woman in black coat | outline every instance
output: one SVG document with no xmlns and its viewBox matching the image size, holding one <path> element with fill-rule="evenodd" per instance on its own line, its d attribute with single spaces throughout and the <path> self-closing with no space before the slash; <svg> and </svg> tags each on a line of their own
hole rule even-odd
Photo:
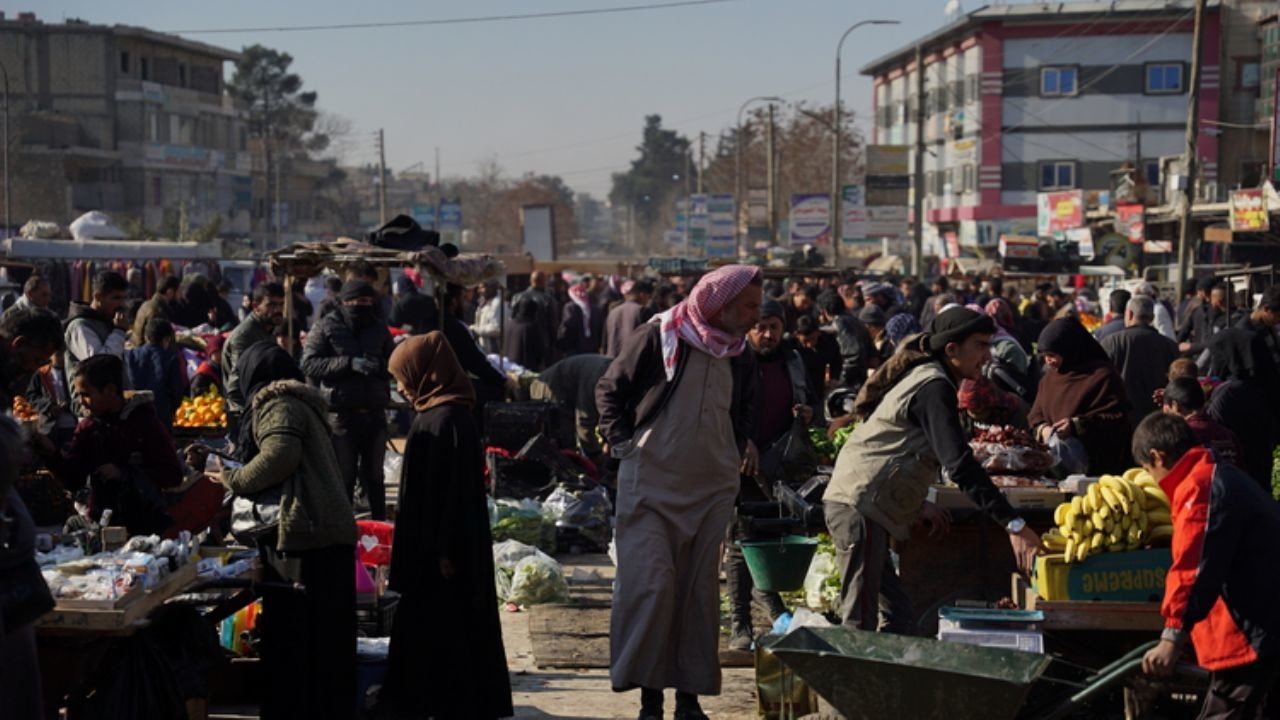
<svg viewBox="0 0 1280 720">
<path fill-rule="evenodd" d="M 488 512 L 484 488 L 482 446 L 471 412 L 476 394 L 443 335 L 433 332 L 407 339 L 390 355 L 389 370 L 402 394 L 412 402 L 417 413 L 406 440 L 401 479 L 400 503 L 393 542 L 389 587 L 402 595 L 391 637 L 388 672 L 379 697 L 379 717 L 498 718 L 513 715 L 511 691 L 499 619 Z"/>
</svg>

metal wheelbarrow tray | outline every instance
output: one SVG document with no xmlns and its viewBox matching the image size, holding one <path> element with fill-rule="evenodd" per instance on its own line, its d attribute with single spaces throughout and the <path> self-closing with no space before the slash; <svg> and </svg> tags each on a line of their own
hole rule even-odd
<svg viewBox="0 0 1280 720">
<path fill-rule="evenodd" d="M 1066 717 L 1089 699 L 1110 689 L 1140 669 L 1142 654 L 1156 643 L 1146 644 L 1089 677 L 1078 690 L 1047 706 L 1034 709 L 1024 707 L 1034 684 L 1049 680 L 1041 676 L 1055 660 L 1047 655 L 862 631 L 841 627 L 796 629 L 767 648 L 848 720 L 892 720 L 1034 718 L 1053 720 Z"/>
</svg>

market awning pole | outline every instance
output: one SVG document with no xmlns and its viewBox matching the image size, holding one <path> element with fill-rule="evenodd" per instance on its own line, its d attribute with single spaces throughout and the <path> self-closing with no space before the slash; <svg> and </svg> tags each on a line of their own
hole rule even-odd
<svg viewBox="0 0 1280 720">
<path fill-rule="evenodd" d="M 1197 155 L 1198 151 L 1199 99 L 1201 68 L 1201 56 L 1204 33 L 1203 16 L 1206 4 L 1205 0 L 1197 0 L 1195 8 L 1192 53 L 1190 70 L 1188 114 L 1186 125 L 1185 170 L 1187 174 L 1184 205 L 1181 211 L 1179 232 L 1178 267 L 1176 282 L 1176 301 L 1180 302 L 1183 297 L 1189 273 L 1191 233 L 1191 213 L 1196 195 Z"/>
<path fill-rule="evenodd" d="M 287 335 L 286 338 L 286 350 L 292 355 L 294 351 L 294 343 L 295 339 L 294 330 L 294 323 L 292 281 L 292 275 L 286 273 L 284 279 L 285 298 L 284 309 L 286 320 Z"/>
</svg>

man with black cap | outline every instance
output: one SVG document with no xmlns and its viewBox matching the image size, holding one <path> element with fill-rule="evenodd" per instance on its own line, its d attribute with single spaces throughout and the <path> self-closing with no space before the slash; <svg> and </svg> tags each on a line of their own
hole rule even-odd
<svg viewBox="0 0 1280 720">
<path fill-rule="evenodd" d="M 990 356 L 995 324 L 991 317 L 963 308 L 953 308 L 938 314 L 927 333 L 900 349 L 860 392 L 854 412 L 864 418 L 841 450 L 824 497 L 825 516 L 842 572 L 841 613 L 843 624 L 869 631 L 880 630 L 905 634 L 914 631 L 915 619 L 889 555 L 890 538 L 906 542 L 917 524 L 928 525 L 931 533 L 946 532 L 951 518 L 925 499 L 942 470 L 988 515 L 1007 530 L 1018 567 L 1029 569 L 1040 546 L 1039 537 L 1025 524 L 974 457 L 957 411 L 957 385 L 964 379 L 978 379 Z"/>
<path fill-rule="evenodd" d="M 1203 353 L 1208 347 L 1214 335 L 1232 324 L 1228 309 L 1228 286 L 1224 283 L 1218 283 L 1216 278 L 1209 277 L 1200 279 L 1197 285 L 1197 292 L 1202 295 L 1200 302 L 1192 307 L 1184 324 L 1177 337 L 1180 352 L 1194 359 Z"/>
<path fill-rule="evenodd" d="M 873 352 L 869 365 L 873 369 L 877 368 L 891 357 L 894 351 L 894 347 L 885 331 L 888 317 L 884 310 L 876 304 L 868 304 L 859 311 L 858 319 L 867 329 L 872 341 Z"/>
<path fill-rule="evenodd" d="M 343 304 L 340 310 L 325 316 L 306 337 L 300 366 L 312 384 L 317 385 L 329 403 L 334 447 L 349 497 L 353 497 L 357 478 L 365 489 L 373 520 L 384 520 L 386 511 L 383 469 L 387 431 L 385 413 L 389 400 L 387 361 L 395 346 L 385 323 L 379 319 L 376 306 L 377 292 L 369 283 L 359 280 L 345 282 L 339 296 Z"/>
<path fill-rule="evenodd" d="M 828 290 L 819 295 L 817 302 L 818 314 L 823 334 L 834 339 L 838 348 L 839 365 L 833 368 L 832 378 L 838 386 L 846 388 L 858 388 L 867 380 L 871 359 L 874 353 L 870 335 L 861 322 L 846 311 L 843 300 L 835 290 Z M 820 351 L 829 356 L 830 350 L 822 349 L 820 340 Z"/>
<path fill-rule="evenodd" d="M 862 289 L 869 306 L 878 307 L 883 313 L 886 320 L 902 312 L 902 307 L 896 303 L 896 296 L 892 285 L 885 283 L 874 283 Z"/>
<path fill-rule="evenodd" d="M 777 300 L 767 299 L 762 302 L 760 319 L 747 334 L 748 345 L 757 360 L 758 405 L 752 437 L 748 439 L 748 454 L 754 465 L 788 434 L 797 416 L 809 424 L 821 407 L 821 398 L 809 386 L 806 366 L 799 353 L 784 340 L 785 309 Z M 729 649 L 745 651 L 750 649 L 753 639 L 751 612 L 753 600 L 765 608 L 773 621 L 788 611 L 778 593 L 766 593 L 755 589 L 741 550 L 735 541 L 758 539 L 751 534 L 747 525 L 735 511 L 726 545 L 725 572 L 731 607 L 732 634 Z M 737 503 L 767 500 L 756 478 L 755 468 L 744 468 Z M 764 478 L 770 484 L 779 478 Z"/>
<path fill-rule="evenodd" d="M 396 279 L 393 285 L 395 294 L 389 318 L 389 324 L 411 334 L 422 334 L 439 326 L 439 309 L 434 299 L 430 296 L 419 292 L 413 280 L 405 275 Z"/>
</svg>

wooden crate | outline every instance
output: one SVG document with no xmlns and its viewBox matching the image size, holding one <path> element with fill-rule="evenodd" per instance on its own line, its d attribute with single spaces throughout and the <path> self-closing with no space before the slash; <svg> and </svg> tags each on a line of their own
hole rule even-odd
<svg viewBox="0 0 1280 720">
<path fill-rule="evenodd" d="M 136 627 L 137 623 L 170 598 L 181 593 L 197 579 L 197 565 L 190 562 L 169 575 L 154 587 L 132 596 L 133 600 L 121 606 L 109 609 L 95 609 L 73 608 L 60 605 L 36 621 L 37 632 L 44 634 L 72 634 L 82 632 L 100 632 L 104 634 L 130 634 Z"/>
</svg>

